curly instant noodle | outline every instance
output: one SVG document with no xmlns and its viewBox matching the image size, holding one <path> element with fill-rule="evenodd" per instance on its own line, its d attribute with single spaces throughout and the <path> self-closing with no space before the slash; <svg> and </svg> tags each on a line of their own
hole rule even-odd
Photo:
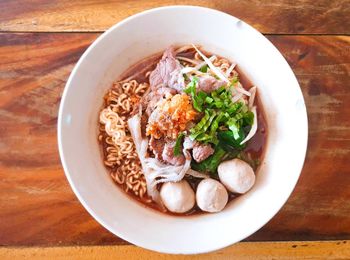
<svg viewBox="0 0 350 260">
<path fill-rule="evenodd" d="M 132 111 L 133 107 L 140 99 L 145 92 L 150 86 L 146 83 L 139 84 L 135 79 L 127 82 L 118 82 L 114 84 L 112 88 L 106 95 L 104 108 L 100 113 L 100 134 L 99 139 L 104 145 L 104 163 L 110 170 L 111 176 L 115 182 L 121 185 L 126 192 L 130 192 L 142 199 L 144 199 L 146 192 L 147 194 L 146 183 L 139 159 L 135 150 L 135 146 L 128 130 L 126 122 Z"/>
</svg>

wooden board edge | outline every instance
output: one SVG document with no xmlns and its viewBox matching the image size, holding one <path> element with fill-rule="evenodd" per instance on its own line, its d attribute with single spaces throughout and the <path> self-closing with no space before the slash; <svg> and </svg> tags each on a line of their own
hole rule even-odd
<svg viewBox="0 0 350 260">
<path fill-rule="evenodd" d="M 337 240 L 333 241 L 299 241 L 277 242 L 242 242 L 231 246 L 224 249 L 205 254 L 195 255 L 168 255 L 150 251 L 132 245 L 110 246 L 73 246 L 51 247 L 4 247 L 0 248 L 0 259 L 71 259 L 142 259 L 153 259 L 158 258 L 165 259 L 233 259 L 271 259 L 350 259 L 350 240 Z"/>
</svg>

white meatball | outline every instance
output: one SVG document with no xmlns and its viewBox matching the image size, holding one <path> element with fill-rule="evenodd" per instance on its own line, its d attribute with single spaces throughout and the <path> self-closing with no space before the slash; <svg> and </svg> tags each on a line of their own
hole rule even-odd
<svg viewBox="0 0 350 260">
<path fill-rule="evenodd" d="M 224 208 L 228 201 L 228 194 L 224 186 L 219 182 L 213 179 L 203 179 L 199 184 L 197 188 L 196 195 L 197 204 L 200 209 L 204 211 L 211 212 L 218 212 L 222 210 Z"/>
<path fill-rule="evenodd" d="M 194 192 L 188 182 L 184 180 L 177 182 L 168 182 L 163 184 L 161 188 L 160 193 L 161 199 L 167 209 L 172 212 L 177 213 L 183 213 L 188 211 L 194 207 L 195 201 L 195 196 Z"/>
<path fill-rule="evenodd" d="M 220 164 L 218 168 L 218 173 L 220 180 L 225 186 L 228 190 L 232 192 L 241 194 L 245 193 L 252 188 L 255 182 L 255 175 L 253 170 L 251 166 L 247 163 L 239 159 L 235 159 L 231 160 L 225 161 Z"/>
</svg>

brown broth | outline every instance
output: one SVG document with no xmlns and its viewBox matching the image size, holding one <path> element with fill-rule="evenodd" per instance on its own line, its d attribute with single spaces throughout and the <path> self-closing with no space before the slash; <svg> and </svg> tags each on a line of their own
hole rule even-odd
<svg viewBox="0 0 350 260">
<path fill-rule="evenodd" d="M 248 141 L 247 147 L 242 151 L 254 161 L 262 162 L 264 154 L 264 150 L 267 139 L 267 125 L 264 111 L 259 94 L 259 88 L 256 93 L 255 104 L 257 106 L 258 122 L 258 128 L 256 133 L 252 139 Z M 123 73 L 121 74 L 120 79 L 125 79 L 131 77 L 141 83 L 146 82 L 147 78 L 143 75 L 145 71 L 153 70 L 161 57 L 161 53 L 157 53 L 136 63 Z M 200 208 L 196 205 L 188 212 L 180 214 L 162 210 L 161 207 L 154 202 L 146 202 L 151 198 L 147 197 L 144 200 L 130 192 L 126 192 L 130 197 L 145 206 L 169 215 L 176 216 L 189 216 L 206 213 L 199 209 Z M 247 78 L 238 66 L 234 68 L 239 74 L 239 78 L 242 85 L 248 91 L 253 85 L 251 81 Z M 189 176 L 184 177 L 195 191 L 201 179 L 196 178 Z M 242 195 L 229 192 L 229 199 L 228 203 L 234 199 Z M 194 55 L 193 51 L 185 53 L 181 53 L 182 57 L 190 58 Z M 105 159 L 106 153 L 106 143 L 102 142 L 103 153 Z M 258 174 L 259 169 L 259 165 L 252 165 L 256 174 Z M 124 191 L 126 189 L 125 185 L 116 184 Z M 111 172 L 115 170 L 116 169 L 112 169 Z"/>
</svg>

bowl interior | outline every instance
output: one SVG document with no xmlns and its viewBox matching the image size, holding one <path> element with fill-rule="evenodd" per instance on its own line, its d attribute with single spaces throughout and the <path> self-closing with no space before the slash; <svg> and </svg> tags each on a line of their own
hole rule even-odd
<svg viewBox="0 0 350 260">
<path fill-rule="evenodd" d="M 226 14 L 206 8 L 178 6 L 154 9 L 131 17 L 113 27 L 96 40 L 79 60 L 67 83 L 60 108 L 58 132 L 61 159 L 68 179 L 78 198 L 96 220 L 116 235 L 134 244 L 153 250 L 170 253 L 202 253 L 222 248 L 245 238 L 260 228 L 277 213 L 291 193 L 299 176 L 305 155 L 307 139 L 307 122 L 305 104 L 298 84 L 292 71 L 282 56 L 268 40 L 250 26 L 240 20 Z M 235 200 L 221 212 L 216 214 L 206 214 L 189 217 L 177 217 L 161 214 L 132 200 L 113 183 L 103 164 L 99 145 L 97 141 L 98 129 L 98 114 L 103 102 L 103 96 L 114 80 L 132 64 L 171 45 L 185 44 L 190 43 L 200 44 L 207 50 L 236 62 L 252 82 L 257 86 L 266 115 L 268 127 L 268 139 L 265 156 L 257 176 L 257 182 L 251 191 Z"/>
</svg>

